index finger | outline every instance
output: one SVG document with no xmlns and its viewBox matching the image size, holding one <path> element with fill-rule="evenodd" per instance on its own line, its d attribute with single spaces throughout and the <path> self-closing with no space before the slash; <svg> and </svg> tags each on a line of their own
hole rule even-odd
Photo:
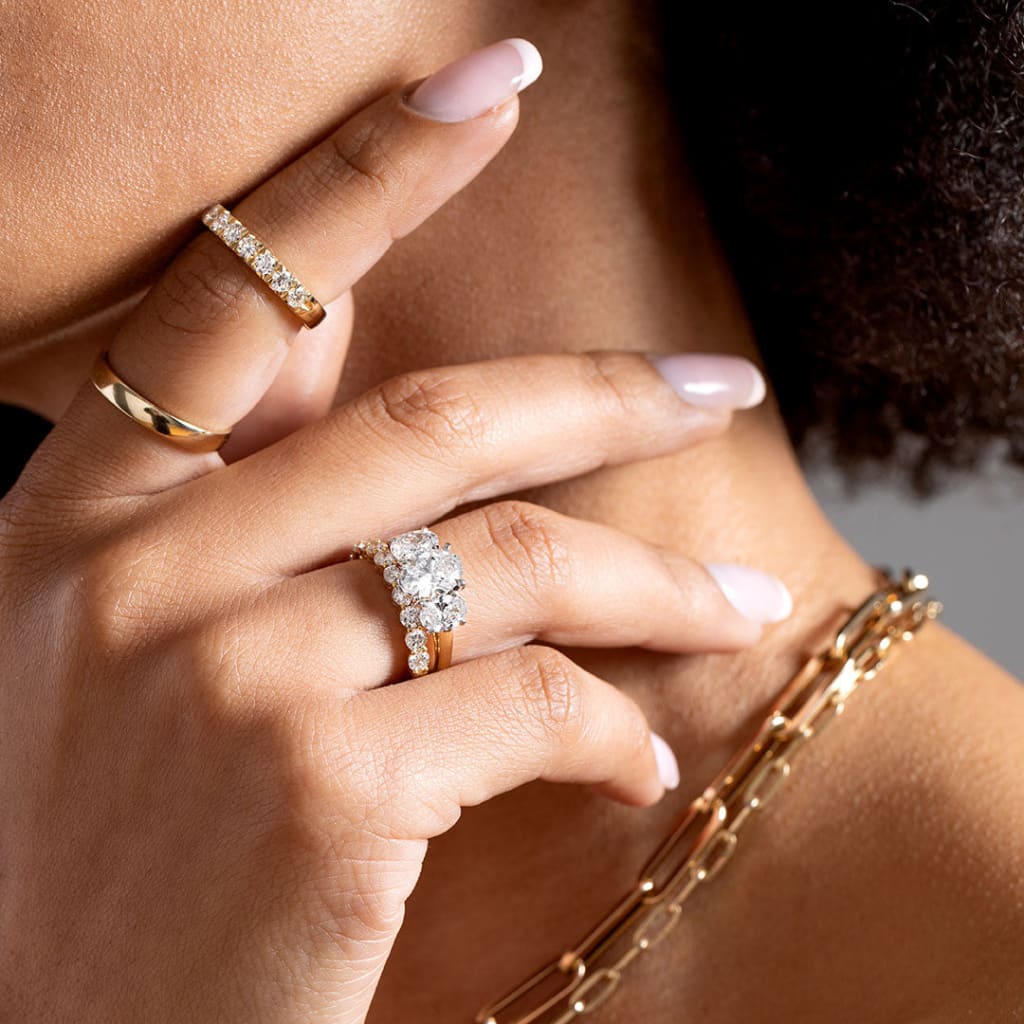
<svg viewBox="0 0 1024 1024">
<path fill-rule="evenodd" d="M 475 52 L 422 83 L 411 96 L 400 90 L 379 99 L 243 199 L 231 211 L 244 226 L 270 246 L 274 255 L 324 305 L 346 292 L 388 249 L 473 178 L 499 150 L 515 127 L 519 110 L 513 96 L 539 73 L 539 55 L 532 70 L 526 66 L 535 50 L 526 42 L 512 39 Z M 221 239 L 204 229 L 178 256 L 110 344 L 109 361 L 115 372 L 152 404 L 207 430 L 225 431 L 250 411 L 271 383 L 302 321 Z M 86 383 L 53 433 L 50 444 L 63 447 L 73 472 L 85 446 L 91 480 L 79 481 L 82 491 L 92 486 L 104 494 L 139 494 L 162 490 L 223 463 L 217 455 L 185 451 L 131 422 Z"/>
</svg>

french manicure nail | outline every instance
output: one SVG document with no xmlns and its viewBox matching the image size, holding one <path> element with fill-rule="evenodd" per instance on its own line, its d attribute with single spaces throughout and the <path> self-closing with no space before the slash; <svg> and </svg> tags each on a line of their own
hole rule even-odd
<svg viewBox="0 0 1024 1024">
<path fill-rule="evenodd" d="M 523 39 L 511 38 L 480 49 L 449 64 L 423 81 L 407 100 L 408 105 L 420 114 L 442 122 L 459 122 L 476 117 L 500 105 L 536 81 L 542 70 L 542 59 L 535 45 Z"/>
<path fill-rule="evenodd" d="M 663 786 L 670 791 L 677 788 L 680 782 L 680 775 L 678 763 L 675 755 L 671 748 L 664 738 L 652 731 L 651 736 L 652 746 L 655 754 L 659 778 Z"/>
<path fill-rule="evenodd" d="M 733 607 L 745 617 L 759 624 L 777 623 L 789 617 L 793 608 L 792 598 L 785 584 L 776 577 L 749 567 L 730 563 L 710 563 L 705 566 Z"/>
<path fill-rule="evenodd" d="M 653 365 L 679 396 L 692 405 L 711 408 L 747 409 L 759 404 L 765 398 L 766 386 L 762 373 L 749 361 L 739 357 L 687 353 L 648 356 Z"/>
</svg>

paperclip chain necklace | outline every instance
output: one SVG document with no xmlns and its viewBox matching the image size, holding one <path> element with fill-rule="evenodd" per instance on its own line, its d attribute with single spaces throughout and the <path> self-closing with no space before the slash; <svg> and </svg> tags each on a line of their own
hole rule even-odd
<svg viewBox="0 0 1024 1024">
<path fill-rule="evenodd" d="M 764 808 L 790 774 L 797 753 L 842 713 L 851 694 L 881 671 L 894 649 L 911 640 L 922 624 L 939 616 L 942 605 L 919 596 L 928 588 L 928 577 L 908 571 L 898 581 L 883 573 L 884 584 L 846 621 L 827 650 L 811 659 L 779 694 L 753 740 L 739 752 L 688 809 L 682 820 L 645 865 L 633 890 L 572 949 L 476 1015 L 476 1024 L 568 1024 L 594 1011 L 615 992 L 632 962 L 657 947 L 679 922 L 685 901 L 703 884 L 715 878 L 736 852 L 739 832 L 755 812 Z"/>
</svg>

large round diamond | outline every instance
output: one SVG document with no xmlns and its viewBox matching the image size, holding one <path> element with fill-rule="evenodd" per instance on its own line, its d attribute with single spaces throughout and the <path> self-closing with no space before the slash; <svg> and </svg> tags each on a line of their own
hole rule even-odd
<svg viewBox="0 0 1024 1024">
<path fill-rule="evenodd" d="M 412 560 L 405 562 L 401 578 L 401 585 L 404 590 L 418 598 L 425 599 L 438 592 L 446 592 L 455 589 L 461 581 L 461 562 L 454 553 L 437 549 L 423 551 Z"/>
</svg>

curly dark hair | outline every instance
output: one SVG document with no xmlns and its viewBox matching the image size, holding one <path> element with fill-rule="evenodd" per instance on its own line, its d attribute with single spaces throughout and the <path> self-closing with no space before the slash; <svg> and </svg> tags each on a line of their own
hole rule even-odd
<svg viewBox="0 0 1024 1024">
<path fill-rule="evenodd" d="M 681 5 L 661 0 L 661 30 L 669 48 L 665 71 L 682 125 L 688 156 L 732 265 L 795 441 L 824 433 L 847 466 L 889 459 L 912 468 L 918 485 L 926 489 L 940 466 L 969 466 L 992 438 L 1006 438 L 1009 459 L 1024 465 L 1024 2 L 1005 0 L 802 0 Z"/>
</svg>

